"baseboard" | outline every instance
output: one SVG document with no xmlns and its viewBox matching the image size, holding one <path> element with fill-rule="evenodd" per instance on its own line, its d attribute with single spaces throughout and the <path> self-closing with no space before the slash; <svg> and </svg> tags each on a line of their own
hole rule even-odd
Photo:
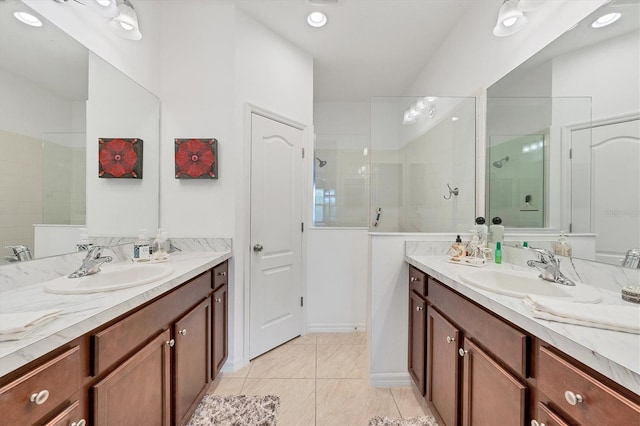
<svg viewBox="0 0 640 426">
<path fill-rule="evenodd" d="M 413 382 L 408 372 L 403 373 L 370 373 L 370 384 L 374 387 L 402 387 L 411 386 Z"/>
<path fill-rule="evenodd" d="M 220 371 L 220 372 L 225 373 L 231 373 L 240 369 L 244 367 L 245 366 L 244 362 L 243 357 L 238 357 L 234 359 L 227 359 Z"/>
<path fill-rule="evenodd" d="M 323 324 L 309 324 L 307 327 L 307 333 L 320 332 L 347 332 L 362 331 L 366 331 L 366 324 L 340 323 L 331 323 Z"/>
</svg>

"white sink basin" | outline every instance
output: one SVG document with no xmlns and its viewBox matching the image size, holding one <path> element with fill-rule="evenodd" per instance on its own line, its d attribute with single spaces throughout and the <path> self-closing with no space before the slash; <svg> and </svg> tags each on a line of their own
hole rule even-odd
<svg viewBox="0 0 640 426">
<path fill-rule="evenodd" d="M 489 291 L 514 297 L 523 298 L 527 295 L 534 295 L 557 298 L 572 301 L 591 303 L 597 303 L 601 301 L 602 297 L 599 291 L 595 288 L 586 284 L 578 283 L 574 286 L 567 286 L 543 280 L 537 276 L 537 272 L 525 272 L 513 271 L 505 272 L 493 270 L 475 270 L 459 273 L 459 279 L 466 283 Z"/>
<path fill-rule="evenodd" d="M 78 278 L 69 278 L 66 276 L 50 281 L 45 284 L 45 291 L 58 294 L 81 294 L 111 291 L 123 289 L 146 284 L 169 276 L 173 271 L 170 265 L 162 264 L 124 264 L 123 265 L 107 266 L 103 265 L 102 270 L 96 274 Z"/>
</svg>

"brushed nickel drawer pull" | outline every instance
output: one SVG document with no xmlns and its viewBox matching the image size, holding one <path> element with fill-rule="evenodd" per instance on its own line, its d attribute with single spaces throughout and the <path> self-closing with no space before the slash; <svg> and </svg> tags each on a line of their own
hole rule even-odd
<svg viewBox="0 0 640 426">
<path fill-rule="evenodd" d="M 415 282 L 419 281 L 419 279 L 415 277 L 410 277 L 410 282 Z"/>
<path fill-rule="evenodd" d="M 455 338 L 453 338 L 449 336 L 447 336 L 447 343 L 451 343 L 455 341 Z"/>
<path fill-rule="evenodd" d="M 175 340 L 173 339 L 170 340 L 165 343 L 170 347 L 174 347 L 175 344 Z"/>
<path fill-rule="evenodd" d="M 219 276 L 224 276 L 222 277 L 226 276 L 226 272 L 224 271 L 218 273 Z"/>
<path fill-rule="evenodd" d="M 531 421 L 531 426 L 547 426 L 543 423 L 539 423 L 537 420 L 533 419 Z"/>
<path fill-rule="evenodd" d="M 187 330 L 185 329 L 183 329 L 178 332 L 181 335 L 185 336 L 187 334 Z"/>
<path fill-rule="evenodd" d="M 215 301 L 217 303 L 221 303 L 221 298 L 216 298 Z"/>
<path fill-rule="evenodd" d="M 564 395 L 566 400 L 570 405 L 574 406 L 584 401 L 584 399 L 580 394 L 576 394 L 570 391 L 566 391 Z"/>
<path fill-rule="evenodd" d="M 43 404 L 47 401 L 50 394 L 48 390 L 42 390 L 42 391 L 35 393 L 31 394 L 30 401 L 38 405 L 42 405 Z"/>
<path fill-rule="evenodd" d="M 461 357 L 464 357 L 467 353 L 468 355 L 468 351 L 463 349 L 464 348 L 459 348 L 459 351 L 458 352 Z"/>
<path fill-rule="evenodd" d="M 418 312 L 423 310 L 423 308 L 419 306 L 416 306 L 416 311 L 418 311 Z"/>
<path fill-rule="evenodd" d="M 86 420 L 84 419 L 82 419 L 77 422 L 72 422 L 70 426 L 86 426 Z"/>
</svg>

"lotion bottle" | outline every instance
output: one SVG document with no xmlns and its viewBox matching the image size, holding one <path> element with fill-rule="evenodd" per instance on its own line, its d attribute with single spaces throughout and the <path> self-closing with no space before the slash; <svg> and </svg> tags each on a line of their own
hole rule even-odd
<svg viewBox="0 0 640 426">
<path fill-rule="evenodd" d="M 479 241 L 479 247 L 487 247 L 488 229 L 487 225 L 484 223 L 486 222 L 484 217 L 477 217 L 475 220 L 476 225 L 474 227 L 478 237 Z"/>
<path fill-rule="evenodd" d="M 489 234 L 488 241 L 490 245 L 492 245 L 498 242 L 503 242 L 504 236 L 504 226 L 500 224 L 502 223 L 502 219 L 496 216 L 492 220 L 492 225 L 489 226 Z"/>
<path fill-rule="evenodd" d="M 502 262 L 502 253 L 501 242 L 499 241 L 497 241 L 494 255 L 494 260 L 495 264 L 501 264 Z"/>
<path fill-rule="evenodd" d="M 86 228 L 81 228 L 80 233 L 80 237 L 76 245 L 76 249 L 78 252 L 83 251 L 88 251 L 93 245 L 93 244 L 90 240 Z"/>
<path fill-rule="evenodd" d="M 554 245 L 554 254 L 564 256 L 570 257 L 572 253 L 571 245 L 567 239 L 565 235 L 565 231 L 561 231 L 560 235 L 558 239 Z"/>
</svg>

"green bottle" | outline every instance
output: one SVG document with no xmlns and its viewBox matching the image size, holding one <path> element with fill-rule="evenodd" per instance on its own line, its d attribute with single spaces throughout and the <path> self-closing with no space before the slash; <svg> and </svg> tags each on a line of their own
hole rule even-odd
<svg viewBox="0 0 640 426">
<path fill-rule="evenodd" d="M 496 242 L 496 247 L 494 256 L 494 260 L 496 264 L 501 264 L 502 262 L 502 255 L 501 242 L 497 241 L 499 242 Z"/>
</svg>

